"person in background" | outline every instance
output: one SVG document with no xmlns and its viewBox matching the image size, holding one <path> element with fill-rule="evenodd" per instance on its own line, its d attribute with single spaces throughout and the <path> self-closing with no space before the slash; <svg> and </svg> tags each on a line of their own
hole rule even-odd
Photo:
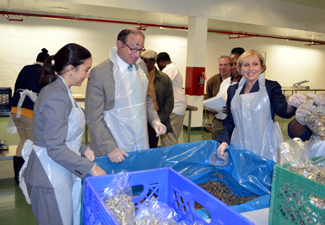
<svg viewBox="0 0 325 225">
<path fill-rule="evenodd" d="M 146 65 L 148 70 L 149 88 L 148 92 L 151 94 L 153 101 L 155 109 L 157 112 L 161 121 L 167 128 L 167 133 L 172 132 L 172 128 L 170 122 L 170 114 L 172 113 L 174 106 L 174 99 L 172 82 L 170 78 L 164 73 L 157 69 L 156 69 L 155 65 L 157 58 L 157 52 L 151 50 L 147 50 L 141 53 L 141 57 L 143 61 L 144 61 Z M 149 148 L 157 148 L 158 144 L 159 137 L 157 137 L 156 132 L 148 122 Z"/>
<path fill-rule="evenodd" d="M 11 116 L 14 122 L 18 132 L 20 139 L 19 143 L 16 150 L 16 154 L 13 158 L 14 178 L 16 182 L 19 182 L 19 172 L 24 163 L 24 160 L 21 155 L 21 151 L 24 144 L 27 139 L 34 140 L 33 123 L 33 113 L 34 101 L 36 100 L 37 96 L 41 89 L 41 87 L 39 83 L 42 71 L 43 62 L 49 55 L 47 49 L 43 48 L 41 52 L 37 55 L 36 62 L 31 65 L 27 65 L 23 67 L 19 74 L 15 83 L 14 92 L 12 99 L 10 103 L 11 107 Z"/>
<path fill-rule="evenodd" d="M 183 122 L 187 105 L 184 90 L 182 89 L 183 81 L 182 75 L 176 66 L 171 60 L 169 54 L 165 52 L 160 52 L 157 57 L 157 65 L 161 71 L 169 76 L 172 82 L 173 87 L 174 101 L 174 108 L 170 116 L 170 121 L 172 128 L 173 132 L 160 137 L 161 146 L 168 146 L 178 144 L 178 140 L 183 124 Z"/>
<path fill-rule="evenodd" d="M 244 53 L 246 51 L 241 47 L 236 47 L 231 50 L 231 55 L 234 54 L 239 54 L 240 55 Z"/>
<path fill-rule="evenodd" d="M 232 85 L 238 83 L 242 76 L 242 75 L 238 73 L 237 68 L 237 63 L 238 59 L 240 56 L 244 51 L 244 49 L 239 47 L 235 47 L 237 48 L 232 49 L 231 54 L 229 58 L 230 60 L 229 64 L 230 68 L 231 76 L 223 81 L 220 86 L 220 89 L 217 95 L 219 98 L 219 96 L 224 98 L 225 102 L 227 101 L 227 91 L 230 85 Z M 224 108 L 224 111 L 227 111 L 226 105 Z"/>
<path fill-rule="evenodd" d="M 324 140 L 320 140 L 318 136 L 313 134 L 313 131 L 308 128 L 306 124 L 307 118 L 315 111 L 317 107 L 325 107 L 325 93 L 321 93 L 316 95 L 313 101 L 307 101 L 303 104 L 299 106 L 296 112 L 296 118 L 291 121 L 288 125 L 288 134 L 290 138 L 299 137 L 303 142 L 309 140 L 310 140 L 305 149 L 307 153 L 308 157 L 312 157 L 325 156 L 325 145 Z M 318 124 L 318 126 L 324 126 L 324 124 Z M 316 121 L 319 122 L 321 121 Z"/>
<path fill-rule="evenodd" d="M 44 62 L 43 70 L 40 85 L 43 87 L 35 103 L 33 115 L 34 135 L 35 133 L 34 143 L 28 140 L 25 142 L 22 153 L 26 161 L 21 171 L 20 186 L 24 193 L 27 201 L 31 203 L 33 213 L 36 220 L 37 224 L 80 224 L 81 194 L 82 187 L 81 180 L 88 174 L 95 176 L 107 174 L 101 168 L 92 162 L 95 158 L 93 152 L 86 144 L 82 142 L 82 137 L 85 127 L 85 121 L 84 114 L 80 106 L 74 99 L 70 90 L 72 86 L 81 86 L 84 80 L 89 77 L 89 71 L 92 64 L 92 58 L 90 52 L 82 46 L 72 43 L 64 46 L 54 55 L 47 58 Z"/>
<path fill-rule="evenodd" d="M 224 157 L 224 153 L 230 143 L 241 148 L 249 150 L 267 159 L 277 162 L 278 158 L 276 149 L 282 136 L 280 128 L 273 122 L 275 114 L 283 118 L 290 118 L 295 114 L 296 108 L 302 104 L 307 99 L 300 95 L 294 95 L 290 97 L 287 104 L 278 82 L 265 79 L 262 74 L 266 69 L 265 60 L 261 54 L 255 50 L 250 50 L 245 52 L 239 57 L 237 67 L 238 72 L 243 75 L 242 79 L 236 84 L 229 87 L 228 91 L 227 106 L 228 114 L 224 123 L 223 134 L 217 139 L 221 143 L 217 151 L 219 157 Z"/>
<path fill-rule="evenodd" d="M 112 48 L 109 54 L 109 59 L 94 67 L 91 71 L 87 86 L 86 92 L 85 111 L 86 121 L 91 135 L 90 146 L 94 151 L 96 156 L 103 155 L 107 155 L 111 161 L 117 163 L 125 160 L 126 152 L 149 149 L 147 123 L 151 125 L 158 136 L 166 133 L 166 126 L 162 124 L 156 111 L 151 96 L 148 92 L 148 75 L 147 68 L 143 61 L 139 59 L 141 52 L 145 51 L 144 46 L 145 35 L 137 29 L 128 28 L 121 31 L 117 37 L 117 46 Z"/>
<path fill-rule="evenodd" d="M 230 64 L 229 66 L 230 61 L 228 56 L 227 56 L 222 55 L 219 59 L 219 73 L 213 76 L 207 81 L 206 92 L 207 98 L 211 98 L 216 96 L 219 92 L 221 84 L 223 81 L 230 77 Z M 217 119 L 215 116 L 216 112 L 210 111 L 212 110 L 207 109 L 212 116 L 213 116 L 212 123 L 212 140 L 216 140 L 221 136 L 223 127 L 223 120 Z"/>
</svg>

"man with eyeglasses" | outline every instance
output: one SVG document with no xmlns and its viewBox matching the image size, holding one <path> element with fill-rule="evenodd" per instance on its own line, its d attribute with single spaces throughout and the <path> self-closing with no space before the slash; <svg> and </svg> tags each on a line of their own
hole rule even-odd
<svg viewBox="0 0 325 225">
<path fill-rule="evenodd" d="M 156 110 L 155 110 L 151 95 L 148 92 L 148 72 L 145 63 L 139 58 L 142 51 L 145 51 L 144 44 L 145 35 L 137 29 L 128 28 L 123 30 L 118 34 L 117 41 L 117 46 L 112 48 L 109 54 L 109 59 L 103 62 L 92 69 L 90 73 L 90 77 L 87 84 L 85 110 L 86 121 L 91 135 L 90 148 L 94 151 L 96 156 L 103 155 L 107 155 L 111 161 L 116 163 L 124 161 L 126 156 L 128 156 L 127 152 L 135 151 L 149 148 L 148 141 L 147 121 L 154 129 L 157 136 L 161 135 L 166 133 L 166 126 L 161 123 Z"/>
</svg>

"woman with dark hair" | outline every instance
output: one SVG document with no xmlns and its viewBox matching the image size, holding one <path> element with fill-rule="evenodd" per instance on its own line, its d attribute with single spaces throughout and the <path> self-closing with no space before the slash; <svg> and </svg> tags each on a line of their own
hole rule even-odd
<svg viewBox="0 0 325 225">
<path fill-rule="evenodd" d="M 11 116 L 14 122 L 18 132 L 20 139 L 19 143 L 16 150 L 16 154 L 13 158 L 13 164 L 15 175 L 15 181 L 18 182 L 19 180 L 19 172 L 25 160 L 21 156 L 21 151 L 24 144 L 27 139 L 34 140 L 33 123 L 33 109 L 37 96 L 41 89 L 39 82 L 42 72 L 42 68 L 44 60 L 49 56 L 47 49 L 43 48 L 41 53 L 39 53 L 34 64 L 25 66 L 23 68 L 20 72 L 15 83 L 14 94 L 12 99 L 10 103 L 11 107 Z"/>
<path fill-rule="evenodd" d="M 80 106 L 73 98 L 70 88 L 73 86 L 80 86 L 85 78 L 89 78 L 89 72 L 92 62 L 91 54 L 88 50 L 81 46 L 76 44 L 68 44 L 63 47 L 53 56 L 48 57 L 44 63 L 43 72 L 40 83 L 43 87 L 38 97 L 34 107 L 34 143 L 27 140 L 23 148 L 22 155 L 26 161 L 21 171 L 20 185 L 25 195 L 27 202 L 31 203 L 34 216 L 38 224 L 80 224 L 81 190 L 81 179 L 90 174 L 93 176 L 106 175 L 105 171 L 92 162 L 94 159 L 94 152 L 81 141 L 85 125 L 84 114 Z"/>
</svg>

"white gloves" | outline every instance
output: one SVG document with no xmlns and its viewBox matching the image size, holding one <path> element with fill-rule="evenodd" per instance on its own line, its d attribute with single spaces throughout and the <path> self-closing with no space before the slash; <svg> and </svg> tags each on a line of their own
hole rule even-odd
<svg viewBox="0 0 325 225">
<path fill-rule="evenodd" d="M 155 129 L 156 135 L 157 137 L 166 133 L 167 129 L 165 125 L 163 124 L 158 120 L 154 121 L 153 125 L 154 131 Z"/>
<path fill-rule="evenodd" d="M 94 161 L 95 157 L 94 152 L 89 148 L 88 147 L 84 153 L 84 156 L 91 161 Z"/>
<path fill-rule="evenodd" d="M 111 152 L 108 154 L 107 155 L 111 161 L 111 162 L 116 163 L 117 163 L 121 162 L 125 160 L 124 156 L 130 156 L 125 152 L 123 151 L 118 148 L 115 149 Z"/>
<path fill-rule="evenodd" d="M 319 93 L 321 94 L 317 94 L 314 99 L 315 99 L 315 102 L 317 106 L 325 106 L 325 94 L 323 93 Z"/>
<path fill-rule="evenodd" d="M 297 108 L 307 100 L 307 97 L 301 94 L 296 94 L 292 95 L 290 98 L 289 96 L 288 103 L 289 105 L 294 107 Z"/>
<path fill-rule="evenodd" d="M 297 111 L 296 112 L 296 119 L 298 123 L 302 125 L 306 125 L 306 121 L 307 117 L 309 117 L 313 112 L 316 108 L 316 107 L 313 103 L 313 101 L 309 101 L 309 100 L 305 102 L 305 103 L 298 107 Z"/>
<path fill-rule="evenodd" d="M 218 156 L 218 157 L 223 158 L 225 157 L 225 151 L 229 146 L 226 142 L 222 142 L 218 148 L 217 150 Z"/>
<path fill-rule="evenodd" d="M 98 164 L 94 163 L 92 168 L 90 172 L 91 175 L 93 176 L 97 176 L 106 175 L 106 172 L 100 167 L 96 165 Z"/>
</svg>

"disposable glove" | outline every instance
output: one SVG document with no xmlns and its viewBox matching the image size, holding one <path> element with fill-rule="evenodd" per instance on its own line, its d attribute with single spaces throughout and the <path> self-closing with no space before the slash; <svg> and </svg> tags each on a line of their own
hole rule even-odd
<svg viewBox="0 0 325 225">
<path fill-rule="evenodd" d="M 293 96 L 289 97 L 288 102 L 289 105 L 294 107 L 297 108 L 307 100 L 307 97 L 301 94 L 294 94 Z"/>
<path fill-rule="evenodd" d="M 94 161 L 95 157 L 94 152 L 89 148 L 88 147 L 84 153 L 85 157 L 91 161 Z"/>
<path fill-rule="evenodd" d="M 90 172 L 91 175 L 94 176 L 99 176 L 106 175 L 106 172 L 100 167 L 95 163 L 94 164 Z"/>
<path fill-rule="evenodd" d="M 321 94 L 317 94 L 315 98 L 315 102 L 317 106 L 325 106 L 325 94 L 323 93 L 319 93 Z"/>
<path fill-rule="evenodd" d="M 107 155 L 109 158 L 113 163 L 117 163 L 121 162 L 125 160 L 124 156 L 130 156 L 125 152 L 123 151 L 118 148 L 115 149 L 111 152 L 108 154 Z"/>
<path fill-rule="evenodd" d="M 298 107 L 297 111 L 296 112 L 296 119 L 298 123 L 302 125 L 306 125 L 306 120 L 313 112 L 316 108 L 316 106 L 312 103 L 314 102 L 309 100 L 305 102 L 305 103 Z"/>
<path fill-rule="evenodd" d="M 218 156 L 218 157 L 223 158 L 225 158 L 225 151 L 229 146 L 226 142 L 222 142 L 218 148 L 217 150 Z"/>
<path fill-rule="evenodd" d="M 161 121 L 155 120 L 157 121 L 154 121 L 153 127 L 156 133 L 156 137 L 157 137 L 166 133 L 167 129 L 165 125 L 160 122 Z"/>
</svg>

